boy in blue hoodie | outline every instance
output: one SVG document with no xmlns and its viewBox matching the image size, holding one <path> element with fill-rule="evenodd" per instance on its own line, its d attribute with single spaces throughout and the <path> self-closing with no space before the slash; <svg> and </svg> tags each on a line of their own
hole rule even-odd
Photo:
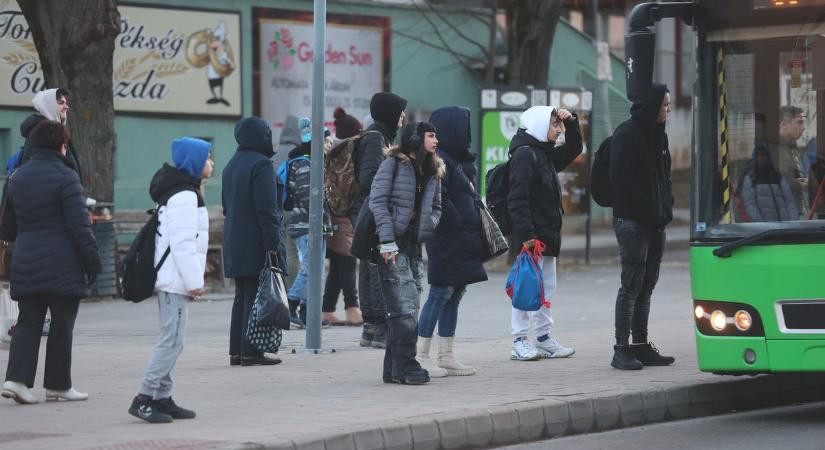
<svg viewBox="0 0 825 450">
<path fill-rule="evenodd" d="M 188 312 L 188 303 L 205 294 L 204 276 L 208 243 L 209 219 L 200 189 L 202 180 L 211 176 L 214 166 L 210 156 L 211 145 L 203 140 L 184 136 L 172 142 L 172 156 L 174 167 L 166 163 L 154 176 L 150 185 L 150 196 L 158 206 L 159 225 L 156 237 L 155 266 L 159 267 L 155 286 L 158 298 L 161 332 L 154 351 L 149 361 L 139 393 L 133 400 L 128 412 L 132 415 L 150 423 L 167 423 L 175 419 L 190 419 L 195 417 L 195 412 L 176 405 L 171 396 L 173 382 L 172 375 L 178 358 L 182 352 Z"/>
</svg>

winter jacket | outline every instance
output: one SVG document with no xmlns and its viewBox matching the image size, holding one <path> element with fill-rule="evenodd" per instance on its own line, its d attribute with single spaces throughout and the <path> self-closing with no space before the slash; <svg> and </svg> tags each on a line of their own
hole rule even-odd
<svg viewBox="0 0 825 450">
<path fill-rule="evenodd" d="M 242 277 L 258 275 L 264 264 L 266 251 L 277 251 L 278 266 L 286 270 L 286 251 L 283 240 L 282 209 L 276 190 L 275 169 L 270 159 L 273 155 L 271 130 L 264 120 L 256 117 L 247 117 L 238 122 L 235 128 L 235 137 L 239 147 L 224 169 L 222 176 L 222 202 L 224 219 L 223 248 L 224 273 L 228 277 Z"/>
<path fill-rule="evenodd" d="M 746 217 L 738 217 L 739 220 L 754 222 L 799 220 L 800 214 L 796 199 L 788 182 L 777 170 L 773 164 L 771 155 L 767 145 L 762 141 L 757 141 L 751 159 L 744 175 L 737 189 L 742 208 L 735 209 L 740 215 L 743 209 Z"/>
<path fill-rule="evenodd" d="M 389 158 L 381 164 L 373 182 L 369 197 L 369 207 L 374 216 L 380 243 L 389 243 L 404 235 L 412 221 L 416 198 L 416 177 L 412 161 L 395 146 L 387 151 Z M 441 180 L 445 170 L 440 158 L 436 160 L 436 175 L 425 181 L 419 210 L 415 212 L 417 227 L 414 231 L 415 243 L 424 243 L 430 240 L 441 217 Z"/>
<path fill-rule="evenodd" d="M 636 103 L 631 108 L 632 117 L 620 125 L 613 134 L 610 158 L 610 182 L 613 199 L 613 216 L 632 220 L 655 229 L 663 229 L 673 218 L 672 210 L 673 204 L 671 176 L 671 157 L 664 123 L 660 124 L 656 121 L 667 87 L 654 82 L 649 101 Z"/>
<path fill-rule="evenodd" d="M 189 292 L 204 287 L 204 277 L 209 237 L 209 222 L 208 213 L 199 190 L 200 181 L 181 170 L 166 164 L 154 175 L 150 185 L 150 197 L 160 205 L 158 233 L 156 237 L 155 264 L 159 263 L 164 254 L 168 251 L 168 255 L 158 271 L 155 289 L 188 296 Z"/>
<path fill-rule="evenodd" d="M 545 255 L 558 256 L 560 251 L 562 219 L 563 211 L 561 200 L 562 191 L 558 173 L 572 163 L 582 151 L 582 138 L 576 115 L 565 121 L 565 144 L 557 147 L 554 142 L 545 141 L 549 122 L 549 114 L 547 119 L 541 118 L 542 123 L 546 122 L 542 132 L 534 132 L 539 136 L 544 136 L 544 141 L 529 133 L 527 129 L 521 127 L 511 141 L 509 149 L 510 161 L 508 206 L 513 226 L 514 243 L 520 248 L 523 243 L 531 239 L 537 239 L 546 245 Z"/>
<path fill-rule="evenodd" d="M 85 204 L 85 196 L 77 174 L 66 159 L 56 150 L 33 148 L 30 161 L 15 171 L 8 185 L 8 204 L 3 220 L 2 239 L 13 240 L 15 244 L 11 267 L 11 297 L 17 300 L 23 300 L 53 296 L 77 299 L 87 297 L 87 277 L 101 273 L 101 262 Z"/>
<path fill-rule="evenodd" d="M 372 183 L 379 167 L 386 157 L 385 153 L 390 145 L 395 139 L 397 130 L 391 128 L 377 121 L 368 127 L 359 141 L 353 156 L 355 163 L 355 175 L 360 188 L 360 195 L 354 199 L 350 211 L 351 222 L 355 223 L 357 215 L 371 190 Z"/>
<path fill-rule="evenodd" d="M 310 158 L 310 143 L 305 143 L 290 152 L 288 156 L 290 161 L 287 176 L 287 189 L 292 206 L 288 229 L 290 237 L 295 238 L 309 233 L 309 222 L 311 170 L 311 161 L 300 157 Z M 324 207 L 323 218 L 324 231 L 332 231 L 331 218 Z"/>
<path fill-rule="evenodd" d="M 484 250 L 479 205 L 480 201 L 474 185 L 477 176 L 476 157 L 469 152 L 470 138 L 470 114 L 468 109 L 459 107 L 448 107 L 436 110 L 428 120 L 437 128 L 439 147 L 437 153 L 445 164 L 445 175 L 441 182 L 441 203 L 442 215 L 433 237 L 426 245 L 429 260 L 428 269 L 428 281 L 431 285 L 442 286 L 462 286 L 488 280 L 482 261 Z"/>
<path fill-rule="evenodd" d="M 23 121 L 20 126 L 21 135 L 25 140 L 23 147 L 23 151 L 18 162 L 17 166 L 24 164 L 31 158 L 34 151 L 34 143 L 30 136 L 35 127 L 41 122 L 49 119 L 39 114 L 32 114 Z M 67 153 L 66 158 L 69 167 L 76 171 L 82 184 L 82 173 L 81 166 L 72 142 L 70 141 L 67 146 Z"/>
</svg>

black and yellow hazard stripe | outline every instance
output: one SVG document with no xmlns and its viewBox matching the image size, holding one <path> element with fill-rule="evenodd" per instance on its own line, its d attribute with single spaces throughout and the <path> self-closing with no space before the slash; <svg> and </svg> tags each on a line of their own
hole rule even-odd
<svg viewBox="0 0 825 450">
<path fill-rule="evenodd" d="M 725 87 L 724 53 L 720 47 L 717 57 L 718 79 L 719 105 L 719 114 L 720 120 L 719 124 L 720 140 L 721 166 L 721 177 L 723 194 L 722 217 L 721 223 L 726 224 L 732 223 L 731 200 L 731 186 L 729 180 L 730 173 L 729 168 L 727 133 L 727 109 Z"/>
</svg>

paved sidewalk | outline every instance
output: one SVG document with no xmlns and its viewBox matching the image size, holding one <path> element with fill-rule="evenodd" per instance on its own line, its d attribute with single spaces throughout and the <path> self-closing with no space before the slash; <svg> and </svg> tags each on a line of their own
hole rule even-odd
<svg viewBox="0 0 825 450">
<path fill-rule="evenodd" d="M 82 304 L 75 334 L 73 380 L 78 389 L 90 392 L 90 401 L 23 406 L 0 400 L 0 449 L 228 449 L 233 448 L 302 449 L 348 449 L 387 448 L 402 449 L 477 448 L 712 413 L 824 396 L 822 377 L 720 377 L 696 370 L 687 265 L 684 252 L 667 255 L 653 305 L 651 335 L 660 349 L 678 358 L 675 366 L 624 373 L 611 368 L 613 306 L 618 280 L 617 266 L 566 269 L 560 274 L 559 293 L 554 302 L 556 324 L 554 333 L 562 343 L 575 346 L 577 353 L 571 359 L 519 362 L 509 361 L 509 307 L 503 296 L 504 274 L 492 274 L 490 282 L 472 286 L 462 303 L 456 344 L 458 358 L 478 368 L 477 376 L 436 379 L 426 386 L 385 385 L 381 381 L 382 351 L 357 347 L 360 329 L 339 326 L 324 331 L 324 343 L 337 352 L 323 355 L 289 354 L 289 349 L 303 345 L 304 331 L 286 332 L 282 364 L 270 367 L 229 367 L 226 352 L 230 302 L 217 300 L 194 303 L 190 311 L 187 344 L 178 366 L 174 397 L 179 404 L 197 410 L 198 419 L 151 426 L 128 415 L 126 411 L 137 390 L 157 333 L 157 305 L 150 301 L 135 305 L 119 301 Z M 42 398 L 43 343 L 35 393 Z M 0 369 L 6 366 L 8 352 L 0 349 Z"/>
</svg>

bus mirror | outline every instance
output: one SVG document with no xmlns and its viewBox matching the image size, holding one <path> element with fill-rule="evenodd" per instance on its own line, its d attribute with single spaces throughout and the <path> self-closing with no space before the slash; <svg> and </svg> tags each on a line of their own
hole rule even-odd
<svg viewBox="0 0 825 450">
<path fill-rule="evenodd" d="M 641 101 L 645 100 L 651 88 L 653 75 L 655 48 L 655 41 L 656 33 L 643 28 L 642 30 L 631 30 L 625 37 L 625 51 L 626 57 L 625 64 L 627 97 L 632 102 Z"/>
</svg>

